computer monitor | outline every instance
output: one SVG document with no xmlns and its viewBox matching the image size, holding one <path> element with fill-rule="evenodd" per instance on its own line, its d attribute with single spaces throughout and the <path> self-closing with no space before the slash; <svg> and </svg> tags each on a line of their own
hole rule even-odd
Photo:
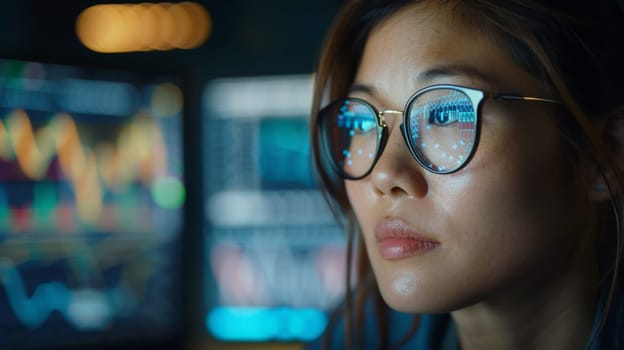
<svg viewBox="0 0 624 350">
<path fill-rule="evenodd" d="M 247 77 L 216 79 L 206 85 L 203 96 L 203 155 L 205 199 L 205 293 L 205 328 L 208 334 L 218 340 L 229 342 L 292 342 L 310 340 L 320 336 L 327 325 L 329 312 L 343 296 L 345 287 L 344 273 L 345 269 L 344 238 L 324 200 L 312 174 L 308 123 L 310 110 L 312 77 L 308 74 L 300 75 Z"/>
<path fill-rule="evenodd" d="M 133 349 L 152 340 L 156 342 L 176 337 L 180 326 L 179 239 L 183 227 L 185 192 L 182 140 L 183 97 L 181 87 L 175 80 L 158 78 L 151 75 L 14 60 L 0 60 L 0 349 L 91 348 L 95 346 L 122 348 L 129 343 Z"/>
</svg>

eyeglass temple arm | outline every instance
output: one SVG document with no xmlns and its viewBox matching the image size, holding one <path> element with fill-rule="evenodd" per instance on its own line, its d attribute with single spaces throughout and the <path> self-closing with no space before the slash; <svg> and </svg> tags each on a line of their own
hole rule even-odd
<svg viewBox="0 0 624 350">
<path fill-rule="evenodd" d="M 514 95 L 500 94 L 493 94 L 488 97 L 490 97 L 494 99 L 505 100 L 522 100 L 527 101 L 546 102 L 550 103 L 563 104 L 561 101 L 536 97 L 531 97 Z"/>
</svg>

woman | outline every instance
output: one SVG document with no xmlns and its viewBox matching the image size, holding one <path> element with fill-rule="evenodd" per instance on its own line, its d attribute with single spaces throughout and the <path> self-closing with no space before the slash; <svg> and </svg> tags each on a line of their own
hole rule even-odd
<svg viewBox="0 0 624 350">
<path fill-rule="evenodd" d="M 355 261 L 356 284 L 344 302 L 344 312 L 329 327 L 324 346 L 333 348 L 480 349 L 601 349 L 624 348 L 622 287 L 618 283 L 621 272 L 622 233 L 621 216 L 624 102 L 623 15 L 616 1 L 545 1 L 448 0 L 392 1 L 351 1 L 339 16 L 329 36 L 317 70 L 312 124 L 315 161 L 330 204 L 349 231 L 349 261 Z M 414 315 L 413 327 L 405 327 L 406 315 Z"/>
</svg>

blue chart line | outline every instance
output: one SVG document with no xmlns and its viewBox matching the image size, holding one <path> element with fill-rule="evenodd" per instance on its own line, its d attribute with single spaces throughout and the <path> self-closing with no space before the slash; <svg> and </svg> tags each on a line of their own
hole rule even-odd
<svg viewBox="0 0 624 350">
<path fill-rule="evenodd" d="M 13 264 L 5 259 L 0 259 L 0 280 L 4 284 L 10 304 L 17 318 L 27 327 L 31 329 L 39 328 L 48 318 L 52 312 L 57 311 L 74 327 L 81 330 L 95 330 L 104 328 L 110 324 L 115 315 L 128 306 L 128 298 L 133 299 L 131 293 L 126 292 L 122 285 L 106 290 L 80 289 L 72 290 L 63 283 L 57 281 L 40 284 L 34 291 L 31 297 L 28 297 L 23 280 L 18 271 Z"/>
</svg>

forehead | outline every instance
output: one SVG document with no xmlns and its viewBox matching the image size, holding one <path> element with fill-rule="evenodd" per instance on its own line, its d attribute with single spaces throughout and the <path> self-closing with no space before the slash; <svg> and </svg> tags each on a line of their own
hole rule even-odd
<svg viewBox="0 0 624 350">
<path fill-rule="evenodd" d="M 513 62 L 508 52 L 504 49 L 499 40 L 461 19 L 459 15 L 460 8 L 455 9 L 432 1 L 407 6 L 383 21 L 375 27 L 368 38 L 357 74 L 355 83 L 371 86 L 381 94 L 403 102 L 415 91 L 425 86 L 437 83 L 454 83 L 488 89 L 537 94 L 543 91 L 542 86 L 531 76 Z M 437 76 L 425 73 L 432 70 L 452 66 L 459 66 L 467 68 L 458 74 Z"/>
</svg>

